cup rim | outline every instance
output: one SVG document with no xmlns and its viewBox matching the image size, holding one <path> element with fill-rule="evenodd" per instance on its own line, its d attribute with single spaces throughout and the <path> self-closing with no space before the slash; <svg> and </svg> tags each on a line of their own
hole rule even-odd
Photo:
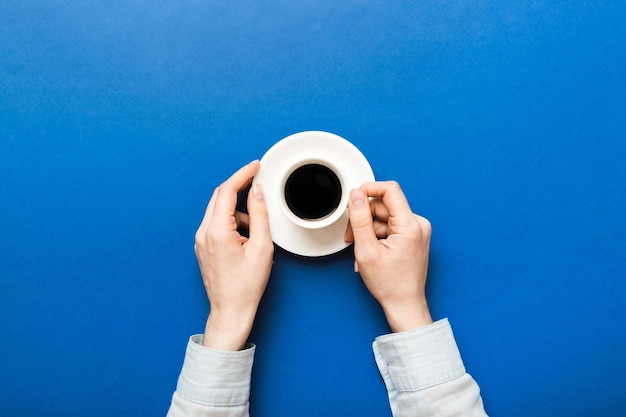
<svg viewBox="0 0 626 417">
<path fill-rule="evenodd" d="M 290 221 L 298 226 L 309 229 L 319 229 L 324 228 L 334 223 L 342 217 L 347 210 L 349 194 L 349 185 L 347 180 L 341 171 L 332 162 L 318 158 L 304 158 L 290 165 L 281 180 L 281 185 L 279 188 L 279 193 L 278 202 L 284 214 Z M 284 192 L 287 180 L 296 170 L 307 165 L 320 165 L 331 170 L 334 175 L 338 178 L 341 189 L 341 195 L 338 206 L 329 214 L 319 219 L 303 219 L 291 211 L 286 201 Z"/>
</svg>

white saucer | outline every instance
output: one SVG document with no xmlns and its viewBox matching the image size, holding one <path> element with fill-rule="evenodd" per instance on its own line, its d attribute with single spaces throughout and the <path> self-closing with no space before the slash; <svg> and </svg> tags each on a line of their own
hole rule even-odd
<svg viewBox="0 0 626 417">
<path fill-rule="evenodd" d="M 267 205 L 273 242 L 282 248 L 297 255 L 316 257 L 333 254 L 347 247 L 344 237 L 348 222 L 347 201 L 350 190 L 358 187 L 365 182 L 374 181 L 374 174 L 366 158 L 353 144 L 338 136 L 330 133 L 317 131 L 307 131 L 288 136 L 271 147 L 261 159 L 261 167 L 254 179 L 253 183 L 260 183 L 263 188 Z M 318 163 L 334 167 L 342 181 L 342 200 L 334 215 L 330 215 L 335 221 L 329 224 L 328 219 L 323 219 L 316 225 L 305 227 L 291 219 L 295 216 L 287 210 L 284 201 L 284 186 L 287 176 L 291 174 L 296 167 L 312 163 Z"/>
</svg>

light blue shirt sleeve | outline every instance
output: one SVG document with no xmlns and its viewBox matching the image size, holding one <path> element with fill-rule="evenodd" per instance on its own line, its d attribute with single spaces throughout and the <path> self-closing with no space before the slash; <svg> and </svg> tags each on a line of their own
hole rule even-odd
<svg viewBox="0 0 626 417">
<path fill-rule="evenodd" d="M 247 344 L 246 348 L 240 351 L 232 352 L 214 350 L 202 346 L 202 335 L 191 336 L 188 343 L 186 354 L 181 372 L 167 417 L 189 417 L 193 416 L 220 417 L 247 417 L 249 413 L 250 382 L 255 350 L 255 345 Z"/>
<path fill-rule="evenodd" d="M 386 386 L 392 411 L 393 417 L 446 416 L 486 416 L 478 385 L 466 371 L 449 323 L 447 319 L 442 319 L 428 326 L 405 332 L 390 334 L 378 337 L 373 344 L 375 359 Z"/>
<path fill-rule="evenodd" d="M 390 334 L 378 337 L 373 344 L 375 358 L 388 392 L 393 417 L 486 416 L 478 386 L 465 370 L 447 318 L 428 326 L 406 332 Z M 183 366 L 167 417 L 249 417 L 250 380 L 255 350 L 255 346 L 250 344 L 242 351 L 226 352 L 209 349 L 201 346 L 203 336 L 193 336 L 189 341 Z"/>
</svg>

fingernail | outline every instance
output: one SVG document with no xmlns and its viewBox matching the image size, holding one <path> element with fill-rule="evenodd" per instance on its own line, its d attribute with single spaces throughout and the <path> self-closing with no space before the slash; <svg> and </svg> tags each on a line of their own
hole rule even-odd
<svg viewBox="0 0 626 417">
<path fill-rule="evenodd" d="M 366 198 L 365 194 L 362 189 L 357 188 L 352 191 L 351 196 L 351 202 L 353 206 L 359 206 L 363 204 L 364 204 Z"/>
<path fill-rule="evenodd" d="M 254 184 L 252 188 L 253 197 L 258 200 L 260 200 L 264 199 L 264 197 L 263 190 L 261 185 L 257 183 L 258 184 Z"/>
</svg>

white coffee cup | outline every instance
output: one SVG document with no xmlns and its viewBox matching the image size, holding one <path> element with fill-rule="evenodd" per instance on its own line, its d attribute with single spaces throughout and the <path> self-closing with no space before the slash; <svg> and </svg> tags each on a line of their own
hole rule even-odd
<svg viewBox="0 0 626 417">
<path fill-rule="evenodd" d="M 334 223 L 344 215 L 347 209 L 350 186 L 340 169 L 327 160 L 317 159 L 305 159 L 294 162 L 287 170 L 281 181 L 280 194 L 278 201 L 286 217 L 292 222 L 298 226 L 309 229 L 317 229 L 324 228 Z"/>
<path fill-rule="evenodd" d="M 345 139 L 332 133 L 319 131 L 306 131 L 293 134 L 279 141 L 270 148 L 261 159 L 261 166 L 252 183 L 262 185 L 265 195 L 272 240 L 280 247 L 295 254 L 312 257 L 323 256 L 338 252 L 349 245 L 343 238 L 349 222 L 348 204 L 350 191 L 366 182 L 374 180 L 374 174 L 365 156 L 352 144 Z"/>
</svg>

